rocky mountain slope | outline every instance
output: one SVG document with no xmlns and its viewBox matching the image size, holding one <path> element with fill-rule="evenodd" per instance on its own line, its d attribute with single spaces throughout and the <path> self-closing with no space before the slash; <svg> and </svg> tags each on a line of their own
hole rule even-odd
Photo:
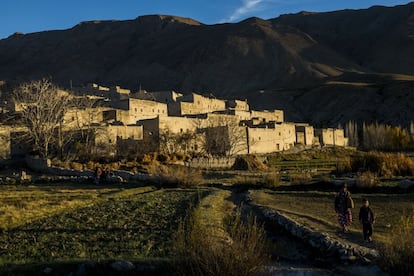
<svg viewBox="0 0 414 276">
<path fill-rule="evenodd" d="M 214 95 L 218 97 L 248 99 L 253 108 L 280 108 L 286 110 L 287 119 L 332 126 L 350 119 L 362 121 L 377 121 L 403 125 L 414 119 L 414 85 L 414 10 L 414 3 L 406 5 L 391 8 L 375 7 L 365 10 L 348 10 L 326 13 L 301 13 L 281 16 L 270 20 L 251 18 L 239 23 L 229 24 L 206 25 L 191 19 L 160 15 L 144 16 L 130 21 L 101 21 L 83 22 L 68 30 L 21 34 L 17 33 L 0 41 L 0 79 L 10 81 L 26 80 L 48 76 L 63 86 L 68 86 L 70 81 L 75 85 L 93 82 L 137 89 L 139 85 L 148 90 L 172 89 L 185 93 L 192 91 Z"/>
</svg>

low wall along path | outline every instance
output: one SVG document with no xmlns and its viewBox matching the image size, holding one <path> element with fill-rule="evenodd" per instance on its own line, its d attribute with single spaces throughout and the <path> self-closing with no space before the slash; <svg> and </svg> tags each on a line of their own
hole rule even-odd
<svg viewBox="0 0 414 276">
<path fill-rule="evenodd" d="M 266 207 L 251 204 L 251 192 L 249 191 L 246 195 L 245 200 L 247 204 L 249 204 L 256 209 L 260 210 L 264 217 L 282 227 L 292 235 L 300 239 L 314 248 L 324 253 L 338 257 L 340 261 L 346 263 L 359 261 L 363 263 L 370 263 L 379 257 L 379 252 L 375 249 L 366 247 L 350 242 L 334 238 L 325 233 L 318 232 L 297 222 L 282 212 Z"/>
</svg>

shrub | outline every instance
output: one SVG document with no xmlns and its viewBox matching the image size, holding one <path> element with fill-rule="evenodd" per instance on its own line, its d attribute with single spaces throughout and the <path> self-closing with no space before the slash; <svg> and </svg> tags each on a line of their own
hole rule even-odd
<svg viewBox="0 0 414 276">
<path fill-rule="evenodd" d="M 382 262 L 391 273 L 393 275 L 413 275 L 414 271 L 414 215 L 400 217 L 400 221 L 395 227 L 392 232 L 388 242 L 383 246 L 381 258 Z"/>
<path fill-rule="evenodd" d="M 92 161 L 89 161 L 85 164 L 86 168 L 86 169 L 93 170 L 97 167 L 101 166 L 100 164 Z"/>
<path fill-rule="evenodd" d="M 293 184 L 299 185 L 302 184 L 307 184 L 312 181 L 312 176 L 310 172 L 301 172 L 303 173 L 299 173 L 290 175 L 290 182 Z"/>
<path fill-rule="evenodd" d="M 157 176 L 160 184 L 169 186 L 170 185 L 178 186 L 179 187 L 188 188 L 200 185 L 203 181 L 203 177 L 202 173 L 200 169 L 186 167 L 184 166 L 170 166 L 160 165 L 155 168 L 153 174 Z"/>
<path fill-rule="evenodd" d="M 176 236 L 173 250 L 178 259 L 176 267 L 178 275 L 251 275 L 259 271 L 269 258 L 265 252 L 265 232 L 263 227 L 257 223 L 255 218 L 249 216 L 246 222 L 242 222 L 239 212 L 225 220 L 225 228 L 229 236 L 229 240 L 218 239 L 212 231 L 200 222 L 199 216 L 195 210 L 185 222 L 181 222 Z"/>
<path fill-rule="evenodd" d="M 261 181 L 263 182 L 263 187 L 268 188 L 274 188 L 279 186 L 280 184 L 280 170 L 276 168 L 272 168 L 271 172 L 267 174 L 263 174 L 262 177 Z"/>
<path fill-rule="evenodd" d="M 341 160 L 337 162 L 336 169 L 336 173 L 339 174 L 343 174 L 347 173 L 352 172 L 352 164 L 351 159 L 348 155 Z"/>
<path fill-rule="evenodd" d="M 376 173 L 380 176 L 388 177 L 395 176 L 410 176 L 414 175 L 414 161 L 405 155 L 400 153 L 397 154 L 391 153 L 370 152 L 366 154 L 353 159 L 352 162 L 352 167 L 353 171 L 368 171 Z"/>
<path fill-rule="evenodd" d="M 160 170 L 160 166 L 161 166 L 158 161 L 154 161 L 150 163 L 143 166 L 143 170 L 147 172 L 145 173 L 156 175 L 158 174 Z"/>
<path fill-rule="evenodd" d="M 257 184 L 257 177 L 254 177 L 246 175 L 238 175 L 234 177 L 234 184 L 235 186 L 239 186 L 244 187 L 242 186 L 248 187 L 252 186 L 256 184 Z"/>
<path fill-rule="evenodd" d="M 105 168 L 113 170 L 119 170 L 120 166 L 121 168 L 120 162 L 114 162 L 107 164 L 105 167 Z"/>
<path fill-rule="evenodd" d="M 235 161 L 232 167 L 233 170 L 244 170 L 248 171 L 259 170 L 257 171 L 263 170 L 267 170 L 268 168 L 263 162 L 259 160 L 256 156 L 252 155 L 247 155 L 243 156 L 237 156 Z"/>
<path fill-rule="evenodd" d="M 169 161 L 169 159 L 170 159 L 168 155 L 164 154 L 158 154 L 157 157 L 157 161 L 164 163 L 165 162 Z"/>
<path fill-rule="evenodd" d="M 52 166 L 55 166 L 61 168 L 67 169 L 71 169 L 72 167 L 71 168 L 71 163 L 66 161 L 63 161 L 55 159 L 56 160 L 52 160 Z"/>
<path fill-rule="evenodd" d="M 153 163 L 157 158 L 157 155 L 155 154 L 144 154 L 141 158 L 141 163 L 145 165 Z"/>
<path fill-rule="evenodd" d="M 186 158 L 185 154 L 181 153 L 175 153 L 174 156 L 177 161 L 184 161 Z"/>
<path fill-rule="evenodd" d="M 71 162 L 73 163 L 70 163 L 70 168 L 76 170 L 83 170 L 83 164 L 75 162 Z"/>
<path fill-rule="evenodd" d="M 123 163 L 122 166 L 120 166 L 121 169 L 125 169 L 129 170 L 127 169 L 131 170 L 137 167 L 138 166 L 138 162 L 136 161 L 127 161 Z"/>
<path fill-rule="evenodd" d="M 376 187 L 379 182 L 379 180 L 377 174 L 369 171 L 361 173 L 360 173 L 357 175 L 356 182 L 357 187 L 361 189 L 370 189 Z"/>
</svg>

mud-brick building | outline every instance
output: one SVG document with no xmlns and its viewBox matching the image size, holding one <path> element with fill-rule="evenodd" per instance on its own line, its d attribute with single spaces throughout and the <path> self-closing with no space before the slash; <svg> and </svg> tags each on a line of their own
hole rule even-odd
<svg viewBox="0 0 414 276">
<path fill-rule="evenodd" d="M 315 144 L 314 133 L 314 127 L 308 124 L 295 124 L 296 138 L 296 143 L 302 145 L 309 147 Z"/>
<path fill-rule="evenodd" d="M 284 114 L 283 110 L 276 110 L 270 111 L 266 110 L 260 111 L 251 110 L 250 112 L 251 114 L 251 118 L 254 119 L 258 119 L 265 123 L 269 122 L 273 122 L 280 123 L 284 122 Z"/>
<path fill-rule="evenodd" d="M 140 90 L 137 92 L 132 94 L 131 97 L 140 99 L 149 100 L 155 101 L 163 103 L 170 103 L 177 102 L 179 98 L 183 97 L 183 94 L 177 92 L 173 90 L 160 91 L 156 91 L 148 92 L 144 90 Z"/>
<path fill-rule="evenodd" d="M 97 127 L 95 132 L 94 141 L 97 152 L 107 155 L 113 155 L 122 153 L 126 154 L 129 152 L 137 152 L 141 144 L 140 143 L 143 139 L 143 127 L 138 125 L 112 125 L 108 125 L 102 126 Z"/>
<path fill-rule="evenodd" d="M 103 86 L 94 83 L 90 83 L 83 87 L 77 87 L 73 88 L 73 92 L 77 95 L 82 96 L 86 95 L 91 96 L 95 96 L 107 99 L 113 101 L 126 99 L 130 97 L 131 91 L 128 89 L 121 88 L 120 86 L 107 87 Z"/>
<path fill-rule="evenodd" d="M 23 156 L 28 153 L 31 149 L 31 145 L 28 144 L 26 139 L 28 130 L 25 126 L 9 125 L 0 125 L 0 159 L 9 159 L 14 157 Z"/>
<path fill-rule="evenodd" d="M 143 140 L 143 127 L 138 125 L 108 125 L 104 126 L 99 126 L 96 132 L 95 139 L 95 144 L 116 144 L 120 140 L 125 140 L 138 141 Z"/>
<path fill-rule="evenodd" d="M 323 146 L 347 146 L 348 144 L 348 138 L 345 137 L 343 129 L 326 128 L 324 129 L 315 129 L 315 135 L 319 140 L 320 144 Z"/>
<path fill-rule="evenodd" d="M 242 101 L 240 100 L 227 100 L 226 103 L 226 109 L 232 110 L 243 111 L 249 111 L 250 109 L 249 105 L 247 101 L 247 100 Z"/>
<path fill-rule="evenodd" d="M 97 107 L 93 108 L 72 108 L 68 110 L 65 114 L 62 122 L 62 126 L 66 129 L 76 130 L 77 129 L 94 124 L 99 124 L 104 121 L 104 113 L 112 109 L 103 107 L 102 107 Z"/>
<path fill-rule="evenodd" d="M 138 120 L 154 118 L 158 116 L 161 117 L 168 116 L 167 104 L 154 101 L 138 99 L 134 98 L 128 98 L 128 99 L 117 101 L 110 101 L 110 107 L 114 108 L 114 110 L 105 112 L 104 116 L 105 120 L 111 120 L 121 122 L 125 124 L 135 124 Z"/>
<path fill-rule="evenodd" d="M 251 125 L 258 125 L 267 123 L 272 122 L 280 123 L 284 122 L 284 114 L 283 110 L 263 111 L 248 110 L 234 109 L 227 109 L 223 111 L 217 111 L 213 113 L 220 113 L 225 114 L 232 115 L 236 117 L 241 121 L 244 121 L 246 124 Z M 248 124 L 247 121 L 252 121 Z"/>
<path fill-rule="evenodd" d="M 287 150 L 293 148 L 296 142 L 296 138 L 295 125 L 290 123 L 272 123 L 259 127 L 246 127 L 248 143 L 248 153 L 266 153 Z"/>
<path fill-rule="evenodd" d="M 348 139 L 346 136 L 345 138 L 344 129 L 334 129 L 334 142 L 335 146 L 339 146 L 343 147 L 348 146 Z"/>
<path fill-rule="evenodd" d="M 247 134 L 246 127 L 237 125 L 221 125 L 219 126 L 213 126 L 203 129 L 202 131 L 205 135 L 205 148 L 209 154 L 221 156 L 230 156 L 240 154 L 244 154 L 248 153 Z"/>
<path fill-rule="evenodd" d="M 217 111 L 221 111 L 226 110 L 226 101 L 219 99 L 206 97 L 195 93 L 193 93 L 177 98 L 177 102 L 172 102 L 168 104 L 168 116 L 181 116 L 198 114 L 203 113 L 211 113 Z"/>
<path fill-rule="evenodd" d="M 203 144 L 203 135 L 198 130 L 201 125 L 205 124 L 206 119 L 180 117 L 162 116 L 154 118 L 141 120 L 136 123 L 143 127 L 143 135 L 142 148 L 149 152 L 154 152 L 171 153 L 176 152 L 193 153 L 200 152 Z"/>
</svg>

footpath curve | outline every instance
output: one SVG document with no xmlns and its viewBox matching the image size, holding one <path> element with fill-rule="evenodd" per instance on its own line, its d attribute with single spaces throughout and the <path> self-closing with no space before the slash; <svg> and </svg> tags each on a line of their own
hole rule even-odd
<svg viewBox="0 0 414 276">
<path fill-rule="evenodd" d="M 359 262 L 363 264 L 368 264 L 374 262 L 379 258 L 379 252 L 375 249 L 362 246 L 351 242 L 340 240 L 330 236 L 326 233 L 322 233 L 314 230 L 297 222 L 286 214 L 271 208 L 253 204 L 251 200 L 251 191 L 248 191 L 245 195 L 244 201 L 253 208 L 258 211 L 268 220 L 282 227 L 286 230 L 293 236 L 298 238 L 312 247 L 324 253 L 338 257 L 338 260 L 345 263 Z"/>
</svg>

